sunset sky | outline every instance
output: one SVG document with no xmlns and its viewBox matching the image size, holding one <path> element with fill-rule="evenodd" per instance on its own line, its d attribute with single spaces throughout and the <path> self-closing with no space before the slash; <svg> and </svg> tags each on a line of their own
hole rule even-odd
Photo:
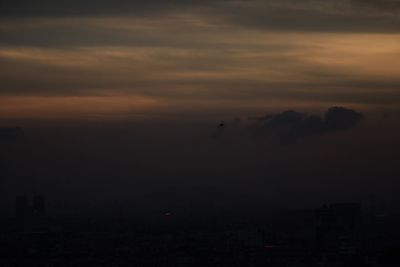
<svg viewBox="0 0 400 267">
<path fill-rule="evenodd" d="M 400 4 L 397 0 L 310 0 L 300 1 L 294 0 L 244 1 L 236 0 L 196 1 L 130 1 L 126 0 L 108 1 L 54 1 L 46 0 L 34 1 L 15 0 L 0 2 L 0 119 L 118 118 L 143 117 L 170 114 L 228 114 L 247 115 L 267 109 L 274 110 L 289 108 L 322 109 L 334 105 L 347 106 L 364 110 L 373 109 L 398 109 L 400 102 Z"/>
<path fill-rule="evenodd" d="M 139 1 L 129 0 L 1 0 L 0 8 L 0 163 L 6 163 L 0 170 L 0 209 L 12 207 L 15 195 L 40 193 L 60 202 L 72 200 L 101 207 L 101 202 L 114 203 L 116 199 L 137 204 L 136 197 L 172 188 L 213 187 L 225 192 L 230 190 L 259 199 L 259 205 L 316 207 L 323 203 L 346 201 L 362 202 L 374 193 L 386 206 L 399 206 L 400 142 L 400 0 L 204 0 L 200 1 L 166 0 Z M 232 203 L 241 199 L 233 194 Z M 160 193 L 160 203 L 166 202 Z"/>
</svg>

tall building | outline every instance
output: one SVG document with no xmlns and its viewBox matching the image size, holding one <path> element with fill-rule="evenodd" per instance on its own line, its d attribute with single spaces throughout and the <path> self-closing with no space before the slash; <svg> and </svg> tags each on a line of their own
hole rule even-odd
<svg viewBox="0 0 400 267">
<path fill-rule="evenodd" d="M 361 207 L 359 203 L 336 203 L 328 206 L 326 205 L 316 210 L 316 246 L 318 251 L 323 254 L 350 255 L 356 254 L 360 251 L 361 235 Z"/>
</svg>

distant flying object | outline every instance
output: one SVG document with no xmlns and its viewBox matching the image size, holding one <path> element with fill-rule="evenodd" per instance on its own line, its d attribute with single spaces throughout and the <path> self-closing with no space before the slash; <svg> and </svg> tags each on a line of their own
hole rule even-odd
<svg viewBox="0 0 400 267">
<path fill-rule="evenodd" d="M 216 126 L 216 128 L 212 136 L 212 137 L 217 138 L 221 136 L 224 131 L 226 127 L 225 123 L 226 122 L 223 121 L 219 122 Z"/>
</svg>

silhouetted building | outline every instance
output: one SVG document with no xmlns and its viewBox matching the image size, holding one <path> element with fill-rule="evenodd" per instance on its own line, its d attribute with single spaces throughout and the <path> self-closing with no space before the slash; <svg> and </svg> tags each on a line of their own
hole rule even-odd
<svg viewBox="0 0 400 267">
<path fill-rule="evenodd" d="M 316 245 L 318 252 L 327 255 L 331 254 L 334 255 L 354 255 L 359 253 L 361 240 L 361 208 L 359 203 L 338 203 L 327 206 L 326 205 L 316 210 Z"/>
</svg>

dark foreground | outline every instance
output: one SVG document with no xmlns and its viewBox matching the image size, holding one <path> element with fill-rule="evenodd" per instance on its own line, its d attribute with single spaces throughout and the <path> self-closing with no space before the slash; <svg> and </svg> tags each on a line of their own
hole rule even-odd
<svg viewBox="0 0 400 267">
<path fill-rule="evenodd" d="M 345 203 L 326 205 L 314 210 L 292 211 L 272 211 L 254 215 L 254 211 L 247 213 L 192 211 L 174 213 L 169 211 L 151 216 L 129 217 L 121 211 L 113 218 L 99 217 L 95 219 L 87 217 L 75 217 L 55 219 L 46 214 L 44 199 L 40 197 L 34 198 L 33 205 L 28 204 L 27 197 L 19 197 L 16 203 L 16 217 L 3 222 L 0 240 L 0 266 L 400 266 L 400 242 L 396 216 L 385 214 L 372 214 L 362 211 L 358 203 Z"/>
</svg>

